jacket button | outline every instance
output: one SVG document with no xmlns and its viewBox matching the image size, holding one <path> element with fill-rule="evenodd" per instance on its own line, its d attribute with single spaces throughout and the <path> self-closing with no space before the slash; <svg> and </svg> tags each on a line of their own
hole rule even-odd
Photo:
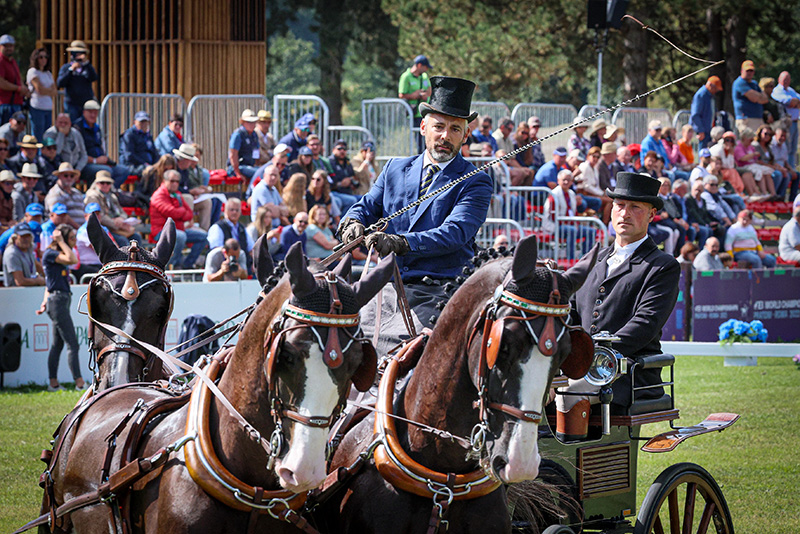
<svg viewBox="0 0 800 534">
<path fill-rule="evenodd" d="M 403 267 L 403 271 L 406 272 L 410 269 L 407 267 Z"/>
<path fill-rule="evenodd" d="M 605 292 L 605 288 L 604 286 L 600 286 L 599 291 L 602 294 L 606 293 Z"/>
<path fill-rule="evenodd" d="M 594 312 L 592 314 L 593 318 L 598 318 L 599 316 L 600 315 L 598 311 L 592 311 Z"/>
<path fill-rule="evenodd" d="M 593 324 L 591 326 L 591 332 L 594 333 L 598 330 L 597 325 Z"/>
<path fill-rule="evenodd" d="M 600 298 L 596 299 L 596 306 L 598 306 L 602 305 L 603 302 L 602 299 L 598 299 Z"/>
</svg>

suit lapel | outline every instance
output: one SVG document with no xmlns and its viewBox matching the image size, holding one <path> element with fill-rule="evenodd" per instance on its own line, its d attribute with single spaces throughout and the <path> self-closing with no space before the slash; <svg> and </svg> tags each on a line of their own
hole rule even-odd
<svg viewBox="0 0 800 534">
<path fill-rule="evenodd" d="M 634 252 L 628 259 L 610 274 L 606 278 L 606 280 L 610 280 L 631 272 L 634 264 L 638 264 L 642 262 L 645 257 L 656 247 L 652 240 L 649 236 Z M 612 245 L 611 249 L 612 253 L 614 249 Z M 610 252 L 606 259 L 610 256 Z"/>
<path fill-rule="evenodd" d="M 405 200 L 404 205 L 408 205 L 416 201 L 419 197 L 419 188 L 423 164 L 424 162 L 424 154 L 421 154 L 413 163 L 404 170 L 403 183 L 403 195 Z M 411 210 L 411 216 L 413 217 L 415 210 Z"/>
<path fill-rule="evenodd" d="M 459 177 L 464 167 L 464 160 L 459 154 L 434 180 L 428 190 L 428 193 L 432 192 L 454 179 Z M 410 227 L 412 228 L 436 199 L 438 197 L 433 197 L 428 199 L 419 206 L 412 217 Z M 422 156 L 420 156 L 420 168 L 415 176 L 421 177 L 422 168 Z M 416 183 L 416 187 L 419 188 L 419 177 Z M 418 198 L 418 192 L 415 198 Z"/>
</svg>

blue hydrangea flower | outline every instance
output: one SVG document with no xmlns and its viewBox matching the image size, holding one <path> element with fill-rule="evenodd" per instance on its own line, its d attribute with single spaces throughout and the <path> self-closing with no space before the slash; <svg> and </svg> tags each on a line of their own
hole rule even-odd
<svg viewBox="0 0 800 534">
<path fill-rule="evenodd" d="M 758 331 L 761 329 L 763 329 L 763 325 L 762 321 L 758 320 L 754 320 L 750 322 L 750 328 L 756 331 Z"/>
<path fill-rule="evenodd" d="M 735 334 L 740 335 L 745 335 L 748 331 L 750 327 L 750 325 L 749 324 L 742 321 L 736 321 L 736 322 L 733 329 Z"/>
<path fill-rule="evenodd" d="M 762 342 L 763 343 L 767 341 L 768 334 L 768 330 L 764 329 L 761 329 L 758 334 L 757 339 L 758 342 Z"/>
</svg>

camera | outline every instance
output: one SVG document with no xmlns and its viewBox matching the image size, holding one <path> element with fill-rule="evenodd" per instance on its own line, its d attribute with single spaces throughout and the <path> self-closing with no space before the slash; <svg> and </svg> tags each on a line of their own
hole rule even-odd
<svg viewBox="0 0 800 534">
<path fill-rule="evenodd" d="M 229 268 L 232 273 L 234 273 L 238 271 L 239 267 L 237 259 L 232 256 L 228 258 L 229 262 Z"/>
</svg>

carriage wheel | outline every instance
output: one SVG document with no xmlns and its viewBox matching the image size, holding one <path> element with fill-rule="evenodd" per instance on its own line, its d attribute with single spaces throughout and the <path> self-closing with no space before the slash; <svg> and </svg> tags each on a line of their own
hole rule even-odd
<svg viewBox="0 0 800 534">
<path fill-rule="evenodd" d="M 541 534 L 574 534 L 574 531 L 570 528 L 564 525 L 553 525 L 546 528 Z"/>
<path fill-rule="evenodd" d="M 733 534 L 734 530 L 728 506 L 716 481 L 704 468 L 691 463 L 679 463 L 668 468 L 661 473 L 649 489 L 643 502 L 637 520 L 634 534 L 694 533 L 699 534 L 713 533 L 720 534 Z"/>
</svg>

